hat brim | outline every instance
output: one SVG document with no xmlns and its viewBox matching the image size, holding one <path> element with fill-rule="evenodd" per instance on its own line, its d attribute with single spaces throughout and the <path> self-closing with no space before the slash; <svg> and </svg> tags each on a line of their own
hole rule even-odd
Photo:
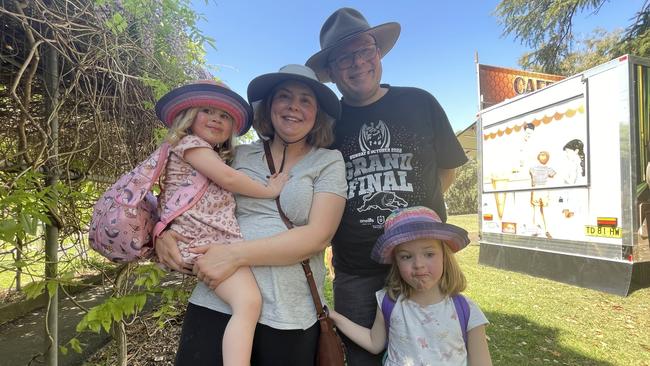
<svg viewBox="0 0 650 366">
<path fill-rule="evenodd" d="M 244 134 L 251 128 L 253 112 L 251 107 L 246 100 L 236 93 L 229 89 L 216 84 L 208 83 L 193 83 L 176 88 L 166 94 L 156 103 L 155 110 L 157 117 L 168 127 L 170 127 L 177 115 L 186 109 L 196 107 L 214 107 L 228 112 L 235 120 L 235 130 L 238 137 Z"/>
<path fill-rule="evenodd" d="M 314 70 L 317 76 L 321 82 L 331 82 L 327 69 L 330 52 L 339 47 L 351 39 L 365 33 L 373 36 L 376 40 L 376 44 L 380 50 L 380 57 L 384 57 L 393 47 L 399 37 L 401 30 L 400 24 L 396 22 L 389 22 L 361 31 L 353 33 L 341 39 L 318 52 L 309 58 L 306 63 L 307 66 Z"/>
<path fill-rule="evenodd" d="M 296 74 L 279 72 L 261 75 L 252 80 L 249 84 L 247 92 L 248 99 L 251 104 L 262 100 L 268 96 L 276 86 L 285 81 L 297 81 L 305 84 L 312 89 L 322 110 L 334 119 L 340 118 L 341 109 L 339 100 L 335 93 L 330 88 L 318 81 L 308 77 Z"/>
<path fill-rule="evenodd" d="M 379 263 L 388 264 L 393 263 L 393 253 L 396 246 L 411 241 L 419 239 L 435 239 L 440 240 L 450 248 L 454 253 L 466 247 L 470 241 L 466 230 L 454 225 L 450 224 L 434 222 L 410 222 L 387 231 L 379 237 L 371 253 L 371 259 Z"/>
</svg>

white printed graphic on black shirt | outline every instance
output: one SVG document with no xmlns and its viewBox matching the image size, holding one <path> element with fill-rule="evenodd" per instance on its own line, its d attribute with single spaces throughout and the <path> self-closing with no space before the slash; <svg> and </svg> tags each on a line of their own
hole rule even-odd
<svg viewBox="0 0 650 366">
<path fill-rule="evenodd" d="M 372 209 L 376 209 L 392 211 L 398 208 L 407 206 L 407 202 L 403 199 L 398 196 L 393 192 L 376 192 L 374 193 L 363 196 L 363 205 L 357 209 L 360 212 L 366 211 Z"/>
<path fill-rule="evenodd" d="M 361 151 L 370 151 L 370 150 L 386 148 L 390 146 L 390 132 L 384 122 L 380 120 L 376 125 L 373 123 L 364 124 L 361 128 L 359 136 L 359 143 Z"/>
<path fill-rule="evenodd" d="M 348 184 L 348 200 L 360 196 L 364 202 L 357 208 L 358 212 L 373 210 L 387 211 L 387 215 L 395 209 L 408 206 L 408 202 L 396 193 L 400 191 L 413 192 L 413 185 L 407 181 L 408 172 L 413 170 L 412 163 L 413 153 L 403 153 L 401 148 L 390 148 L 391 138 L 390 132 L 386 124 L 381 120 L 375 123 L 370 122 L 362 125 L 360 129 L 359 138 L 360 152 L 351 156 L 346 164 Z M 383 217 L 376 217 L 378 223 L 383 223 Z"/>
<path fill-rule="evenodd" d="M 462 165 L 466 159 L 463 151 L 441 107 L 431 95 L 423 90 L 383 85 L 388 91 L 381 99 L 367 106 L 352 106 L 342 103 L 341 117 L 336 123 L 334 148 L 340 151 L 345 161 L 348 186 L 346 207 L 338 229 L 332 241 L 334 252 L 334 264 L 337 270 L 354 275 L 377 274 L 386 274 L 387 268 L 373 261 L 370 254 L 378 238 L 382 233 L 385 220 L 394 209 L 420 205 L 432 208 L 444 219 L 446 215 L 438 171 L 442 167 L 448 169 Z"/>
</svg>

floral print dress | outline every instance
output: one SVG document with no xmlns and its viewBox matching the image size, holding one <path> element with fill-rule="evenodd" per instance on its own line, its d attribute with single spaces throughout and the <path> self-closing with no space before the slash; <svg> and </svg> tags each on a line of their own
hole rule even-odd
<svg viewBox="0 0 650 366">
<path fill-rule="evenodd" d="M 193 263 L 198 255 L 188 252 L 189 248 L 206 245 L 217 244 L 228 244 L 242 240 L 240 229 L 235 216 L 235 201 L 232 193 L 225 190 L 213 182 L 209 182 L 208 188 L 202 197 L 195 205 L 172 221 L 170 228 L 182 235 L 192 239 L 189 243 L 179 241 L 178 245 L 184 260 L 188 263 Z M 175 191 L 184 185 L 192 183 L 190 177 L 199 173 L 188 163 L 183 158 L 185 151 L 193 148 L 204 147 L 212 149 L 211 145 L 197 136 L 189 135 L 182 138 L 171 150 L 172 152 L 168 160 L 163 185 L 164 189 L 159 199 L 159 211 L 164 210 L 167 200 L 172 197 Z"/>
</svg>

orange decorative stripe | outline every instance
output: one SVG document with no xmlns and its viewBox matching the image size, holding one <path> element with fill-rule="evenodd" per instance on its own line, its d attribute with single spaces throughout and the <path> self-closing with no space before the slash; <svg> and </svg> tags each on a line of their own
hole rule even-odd
<svg viewBox="0 0 650 366">
<path fill-rule="evenodd" d="M 555 121 L 559 121 L 565 117 L 570 118 L 574 117 L 577 114 L 584 114 L 584 107 L 585 106 L 581 105 L 575 109 L 568 108 L 564 113 L 556 112 L 553 115 L 549 116 L 546 115 L 540 119 L 534 119 L 529 122 L 523 122 L 519 124 L 509 127 L 505 127 L 505 129 L 499 129 L 495 132 L 492 132 L 483 134 L 483 139 L 486 141 L 498 137 L 502 137 L 505 133 L 505 135 L 509 135 L 513 132 L 521 132 L 526 124 L 531 123 L 536 127 L 538 127 L 543 124 L 548 124 L 555 120 Z"/>
<path fill-rule="evenodd" d="M 617 225 L 617 218 L 611 217 L 598 217 L 597 220 L 597 226 L 611 226 L 616 227 Z"/>
</svg>

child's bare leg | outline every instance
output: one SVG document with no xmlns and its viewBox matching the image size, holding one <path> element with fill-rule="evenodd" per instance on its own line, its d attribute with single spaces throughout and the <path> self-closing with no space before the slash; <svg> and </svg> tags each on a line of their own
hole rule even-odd
<svg viewBox="0 0 650 366">
<path fill-rule="evenodd" d="M 219 285 L 215 291 L 217 295 L 231 306 L 232 312 L 232 316 L 228 323 L 224 334 L 222 343 L 223 357 L 223 365 L 228 366 L 238 365 L 249 366 L 254 332 L 261 310 L 261 296 L 254 277 L 249 267 L 241 267 L 230 277 Z"/>
</svg>

